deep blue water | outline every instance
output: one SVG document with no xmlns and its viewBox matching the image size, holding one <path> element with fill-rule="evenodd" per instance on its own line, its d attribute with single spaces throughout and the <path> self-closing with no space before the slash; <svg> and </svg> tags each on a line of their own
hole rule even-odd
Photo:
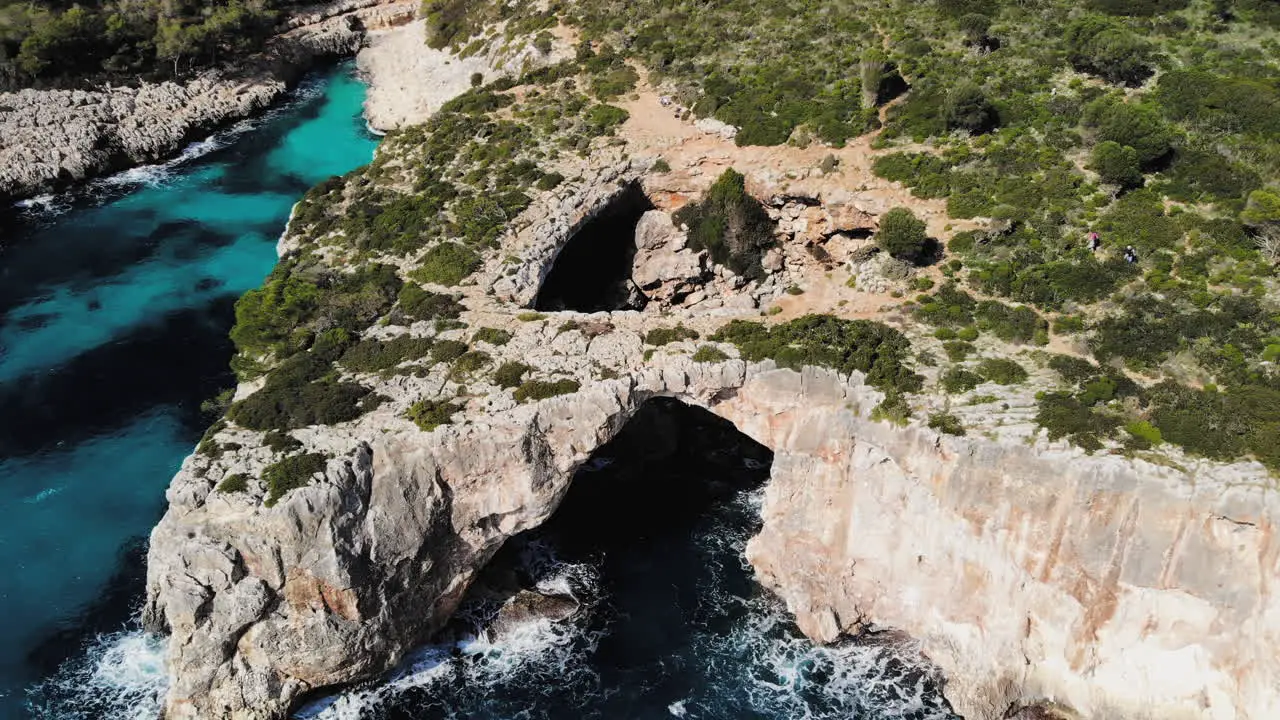
<svg viewBox="0 0 1280 720">
<path fill-rule="evenodd" d="M 143 592 L 145 537 L 164 509 L 164 488 L 207 424 L 198 405 L 234 381 L 227 368 L 232 349 L 227 339 L 235 297 L 260 283 L 276 262 L 275 245 L 294 202 L 315 183 L 369 162 L 376 144 L 359 113 L 365 90 L 344 65 L 304 82 L 292 100 L 266 116 L 194 145 L 178 162 L 135 170 L 0 216 L 0 514 L 0 569 L 0 717 L 102 717 L 128 710 L 151 713 L 146 694 L 160 676 L 155 641 L 126 631 Z M 89 707 L 88 695 L 115 707 Z"/>
</svg>

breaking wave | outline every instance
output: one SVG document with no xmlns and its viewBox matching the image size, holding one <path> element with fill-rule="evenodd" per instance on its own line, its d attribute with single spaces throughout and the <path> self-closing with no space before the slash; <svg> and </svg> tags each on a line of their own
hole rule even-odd
<svg viewBox="0 0 1280 720">
<path fill-rule="evenodd" d="M 103 635 L 91 642 L 84 653 L 66 663 L 53 675 L 28 691 L 28 708 L 32 717 L 42 720 L 152 720 L 159 717 L 167 684 L 165 665 L 165 639 L 139 630 L 132 630 Z"/>
<path fill-rule="evenodd" d="M 652 667 L 618 669 L 616 661 L 599 658 L 613 634 L 660 637 L 677 631 L 671 627 L 633 627 L 643 619 L 607 596 L 607 556 L 592 562 L 567 563 L 557 559 L 554 545 L 544 539 L 532 542 L 521 552 L 521 571 L 532 572 L 542 593 L 571 594 L 584 606 L 567 624 L 534 621 L 495 642 L 480 632 L 494 608 L 471 604 L 462 608 L 471 632 L 454 644 L 425 646 L 381 683 L 365 685 L 310 704 L 297 717 L 319 720 L 372 720 L 382 718 L 603 718 L 668 717 L 704 720 L 744 717 L 816 720 L 954 720 L 940 692 L 941 680 L 923 661 L 911 640 L 874 637 L 819 647 L 800 634 L 780 600 L 757 589 L 744 593 L 736 580 L 750 577 L 742 552 L 759 511 L 760 492 L 743 494 L 700 526 L 693 537 L 697 563 L 708 569 L 696 589 L 696 607 L 682 618 L 692 637 L 672 644 Z M 672 675 L 685 685 L 678 697 L 672 696 Z"/>
</svg>

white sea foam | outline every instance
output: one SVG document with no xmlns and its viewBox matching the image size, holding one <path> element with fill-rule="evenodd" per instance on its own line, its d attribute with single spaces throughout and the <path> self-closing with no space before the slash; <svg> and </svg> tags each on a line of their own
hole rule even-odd
<svg viewBox="0 0 1280 720">
<path fill-rule="evenodd" d="M 311 702 L 294 716 L 310 720 L 358 720 L 407 692 L 444 684 L 466 687 L 483 694 L 516 677 L 523 683 L 545 683 L 548 687 L 570 683 L 590 672 L 582 661 L 595 644 L 584 622 L 559 623 L 537 618 L 505 632 L 498 638 L 490 639 L 482 630 L 497 609 L 492 604 L 476 603 L 461 608 L 457 618 L 472 631 L 454 643 L 431 645 L 419 649 L 381 682 L 362 686 L 337 695 Z M 540 592 L 573 595 L 583 605 L 576 618 L 584 621 L 598 595 L 596 568 L 586 564 L 561 563 L 546 545 L 531 542 L 521 553 L 522 568 L 530 574 Z"/>
<path fill-rule="evenodd" d="M 90 644 L 82 656 L 69 661 L 52 676 L 30 691 L 31 716 L 45 720 L 151 720 L 159 717 L 167 684 L 164 638 L 135 630 L 102 635 Z"/>
</svg>

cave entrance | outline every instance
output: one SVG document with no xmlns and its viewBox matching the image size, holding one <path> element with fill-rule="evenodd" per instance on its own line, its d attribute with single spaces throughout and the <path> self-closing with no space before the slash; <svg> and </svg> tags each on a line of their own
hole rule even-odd
<svg viewBox="0 0 1280 720">
<path fill-rule="evenodd" d="M 643 214 L 654 207 L 638 183 L 633 182 L 616 195 L 597 215 L 589 220 L 567 241 L 544 280 L 534 301 L 534 309 L 544 311 L 568 310 L 586 312 L 642 309 L 648 300 L 631 281 L 632 266 L 636 253 L 635 228 Z"/>
</svg>

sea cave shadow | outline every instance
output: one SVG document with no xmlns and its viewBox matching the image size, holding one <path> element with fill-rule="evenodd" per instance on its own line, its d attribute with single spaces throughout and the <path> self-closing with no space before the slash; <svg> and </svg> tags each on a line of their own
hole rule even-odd
<svg viewBox="0 0 1280 720">
<path fill-rule="evenodd" d="M 641 216 L 655 207 L 637 182 L 633 182 L 611 199 L 601 211 L 582 225 L 568 240 L 554 261 L 539 289 L 532 309 L 543 311 L 570 310 L 580 312 L 591 312 L 642 309 L 648 301 L 631 280 L 632 267 L 637 251 L 635 231 Z"/>
</svg>

